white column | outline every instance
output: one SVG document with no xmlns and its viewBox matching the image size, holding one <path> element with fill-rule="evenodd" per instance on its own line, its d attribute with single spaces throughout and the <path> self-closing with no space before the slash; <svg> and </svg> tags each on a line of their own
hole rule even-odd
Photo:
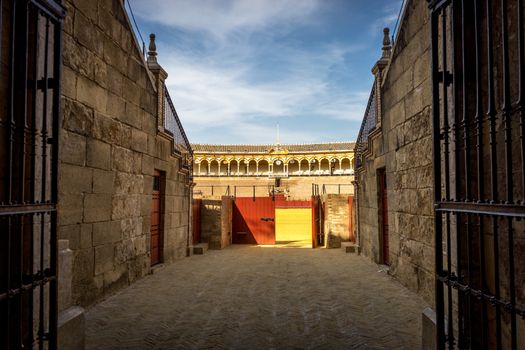
<svg viewBox="0 0 525 350">
<path fill-rule="evenodd" d="M 230 162 L 228 162 L 227 167 L 227 176 L 230 176 Z"/>
<path fill-rule="evenodd" d="M 237 175 L 239 175 L 240 171 L 240 161 L 238 161 L 237 164 Z"/>
<path fill-rule="evenodd" d="M 211 161 L 208 161 L 208 175 L 211 175 Z"/>
<path fill-rule="evenodd" d="M 201 162 L 199 162 L 198 165 L 198 175 L 201 175 Z"/>
</svg>

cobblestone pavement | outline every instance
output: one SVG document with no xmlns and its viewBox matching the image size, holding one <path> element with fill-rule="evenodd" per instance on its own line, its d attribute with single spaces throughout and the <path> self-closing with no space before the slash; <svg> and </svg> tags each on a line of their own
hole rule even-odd
<svg viewBox="0 0 525 350">
<path fill-rule="evenodd" d="M 147 277 L 87 311 L 87 330 L 86 341 L 88 349 L 388 349 L 421 349 L 421 313 L 425 306 L 424 302 L 363 257 L 345 253 L 340 250 L 277 248 L 249 246 L 234 246 L 221 251 L 208 251 L 204 256 L 194 256 L 174 263 Z"/>
</svg>

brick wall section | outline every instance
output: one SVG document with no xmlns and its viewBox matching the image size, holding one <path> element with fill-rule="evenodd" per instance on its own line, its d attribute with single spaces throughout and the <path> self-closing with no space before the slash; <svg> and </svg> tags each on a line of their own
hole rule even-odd
<svg viewBox="0 0 525 350">
<path fill-rule="evenodd" d="M 163 258 L 166 263 L 186 255 L 189 209 L 187 176 L 181 172 L 179 158 L 172 156 L 171 140 L 157 133 L 157 108 L 158 100 L 153 78 L 146 69 L 123 9 L 121 0 L 68 0 L 64 31 L 61 146 L 59 176 L 59 238 L 69 240 L 74 256 L 72 294 L 74 303 L 86 306 L 150 272 L 150 239 L 151 197 L 154 169 L 163 170 L 165 177 L 162 217 L 163 227 Z"/>
<path fill-rule="evenodd" d="M 432 166 L 431 119 L 430 112 L 431 100 L 429 14 L 426 2 L 412 0 L 407 3 L 406 13 L 400 25 L 397 40 L 381 91 L 382 97 L 381 107 L 383 116 L 381 132 L 369 145 L 373 148 L 370 156 L 365 159 L 363 172 L 358 174 L 359 186 L 358 201 L 360 242 L 361 252 L 378 262 L 380 253 L 379 234 L 377 170 L 383 167 L 386 169 L 387 182 L 390 260 L 391 266 L 390 272 L 407 287 L 419 293 L 429 302 L 433 302 L 434 267 L 432 192 L 433 177 Z"/>
<path fill-rule="evenodd" d="M 327 248 L 337 248 L 341 247 L 341 242 L 345 241 L 349 241 L 350 237 L 349 225 L 350 223 L 350 211 L 348 203 L 348 195 L 327 194 L 321 197 L 325 209 L 324 224 L 325 240 Z"/>
</svg>

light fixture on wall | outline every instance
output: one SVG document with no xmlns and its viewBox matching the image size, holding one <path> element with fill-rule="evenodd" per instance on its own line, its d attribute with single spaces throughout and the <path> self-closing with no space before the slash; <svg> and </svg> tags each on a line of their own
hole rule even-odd
<svg viewBox="0 0 525 350">
<path fill-rule="evenodd" d="M 281 165 L 282 163 L 282 161 L 280 160 L 278 160 L 274 163 L 277 165 Z"/>
</svg>

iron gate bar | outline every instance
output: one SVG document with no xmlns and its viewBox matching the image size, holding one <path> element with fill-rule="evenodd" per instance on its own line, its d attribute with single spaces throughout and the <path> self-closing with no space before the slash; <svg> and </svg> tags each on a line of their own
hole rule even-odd
<svg viewBox="0 0 525 350">
<path fill-rule="evenodd" d="M 474 10 L 475 14 L 474 18 L 475 30 L 476 66 L 476 112 L 474 121 L 477 125 L 476 131 L 477 141 L 478 185 L 478 200 L 485 198 L 484 193 L 484 170 L 483 147 L 483 124 L 484 116 L 482 104 L 482 87 L 481 44 L 481 35 L 482 31 L 481 24 L 481 5 L 479 1 L 474 1 Z M 480 293 L 485 293 L 486 278 L 485 275 L 485 254 L 483 217 L 478 215 L 479 251 L 479 259 L 480 289 Z M 488 330 L 487 306 L 484 299 L 477 298 L 481 303 L 481 343 L 484 350 L 488 349 L 488 338 L 487 334 Z"/>
<path fill-rule="evenodd" d="M 47 17 L 58 19 L 62 19 L 66 16 L 66 11 L 64 7 L 60 2 L 60 0 L 29 0 L 30 3 L 46 14 Z"/>
<path fill-rule="evenodd" d="M 470 202 L 439 202 L 434 205 L 436 211 L 442 212 L 461 213 L 468 213 L 480 215 L 495 216 L 500 217 L 525 218 L 525 206 L 513 204 L 494 204 Z"/>
<path fill-rule="evenodd" d="M 45 213 L 52 212 L 56 211 L 56 204 L 31 204 L 29 205 L 17 205 L 9 207 L 10 206 L 0 206 L 0 216 L 6 216 L 17 215 L 37 213 Z"/>
<path fill-rule="evenodd" d="M 434 192 L 435 200 L 440 197 L 441 189 L 441 179 L 440 175 L 441 169 L 440 140 L 439 134 L 440 120 L 439 94 L 435 92 L 439 90 L 438 69 L 439 61 L 437 48 L 438 42 L 438 18 L 439 14 L 435 8 L 431 14 L 431 51 L 432 73 L 432 86 L 433 90 L 432 101 L 433 106 L 432 111 L 433 156 L 434 172 Z M 438 346 L 445 344 L 444 321 L 444 316 L 443 285 L 437 277 L 435 281 L 436 303 L 436 337 Z M 442 217 L 440 212 L 436 212 L 434 221 L 435 235 L 435 242 L 436 252 L 438 251 L 437 247 L 442 247 L 443 244 L 441 235 L 442 225 Z M 439 254 L 435 254 L 435 270 L 438 277 L 443 277 L 443 271 L 442 260 Z M 437 2 L 433 1 L 430 6 L 437 6 Z"/>
</svg>

